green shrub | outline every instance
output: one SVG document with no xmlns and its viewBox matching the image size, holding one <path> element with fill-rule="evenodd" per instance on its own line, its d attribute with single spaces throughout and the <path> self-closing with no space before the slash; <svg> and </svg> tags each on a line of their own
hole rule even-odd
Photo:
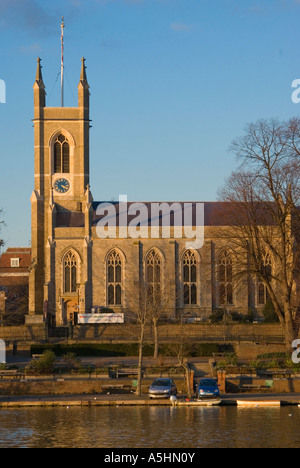
<svg viewBox="0 0 300 468">
<path fill-rule="evenodd" d="M 247 315 L 241 314 L 237 312 L 233 311 L 234 312 L 230 312 L 230 314 L 232 321 L 245 324 L 246 323 L 253 323 L 253 314 L 249 312 Z"/>
<path fill-rule="evenodd" d="M 67 354 L 62 356 L 63 358 L 63 366 L 64 370 L 71 371 L 77 370 L 81 368 L 82 366 L 80 360 L 77 358 L 75 353 L 67 353 Z"/>
<path fill-rule="evenodd" d="M 58 344 L 50 345 L 52 344 L 42 345 L 33 345 L 31 348 L 31 354 L 42 354 L 46 350 L 52 350 L 56 356 L 62 357 L 71 353 L 74 357 L 77 356 L 87 357 L 91 356 L 96 357 L 113 357 L 138 356 L 138 343 L 120 344 L 99 344 L 95 343 L 87 344 L 83 344 L 82 343 L 69 345 L 67 344 Z M 145 346 L 145 355 L 150 352 Z M 154 352 L 151 349 L 151 353 L 147 355 L 150 355 Z"/>
<path fill-rule="evenodd" d="M 225 355 L 225 356 L 222 360 L 218 361 L 216 366 L 218 370 L 219 369 L 224 369 L 228 367 L 236 367 L 238 364 L 238 360 L 237 356 L 233 353 L 229 353 Z"/>
<path fill-rule="evenodd" d="M 224 315 L 224 310 L 219 309 L 215 309 L 217 310 L 214 310 L 212 315 L 209 318 L 209 319 L 211 322 L 212 323 L 219 323 L 223 321 Z"/>
<path fill-rule="evenodd" d="M 277 323 L 279 322 L 279 318 L 275 311 L 275 309 L 272 301 L 269 299 L 266 304 L 263 310 L 263 314 L 265 319 L 265 323 Z"/>
<path fill-rule="evenodd" d="M 87 344 L 79 344 L 70 345 L 66 344 L 56 344 L 34 345 L 31 346 L 31 354 L 41 354 L 50 349 L 57 356 L 73 355 L 72 356 L 73 361 L 76 356 L 87 357 L 134 357 L 138 356 L 138 343 L 104 344 L 95 343 Z M 193 343 L 191 346 L 187 357 L 210 357 L 218 353 L 231 353 L 233 349 L 232 345 L 220 345 L 216 343 Z M 159 348 L 159 354 L 162 356 L 168 356 L 172 357 L 177 356 L 169 344 L 161 344 Z M 146 344 L 144 347 L 144 356 L 152 357 L 154 348 L 152 344 Z"/>
<path fill-rule="evenodd" d="M 257 359 L 273 359 L 277 358 L 280 359 L 284 359 L 290 357 L 290 354 L 286 352 L 276 352 L 272 353 L 267 353 L 261 354 L 257 356 Z"/>
<path fill-rule="evenodd" d="M 43 374 L 49 374 L 53 373 L 54 369 L 54 366 L 56 358 L 54 352 L 51 350 L 46 350 L 43 354 L 43 356 L 37 360 L 33 360 L 26 368 L 26 372 L 30 373 Z"/>
<path fill-rule="evenodd" d="M 298 372 L 300 368 L 300 364 L 293 363 L 291 358 L 291 354 L 287 352 L 270 353 L 262 354 L 257 356 L 257 368 L 272 368 L 287 369 L 291 369 Z"/>
</svg>

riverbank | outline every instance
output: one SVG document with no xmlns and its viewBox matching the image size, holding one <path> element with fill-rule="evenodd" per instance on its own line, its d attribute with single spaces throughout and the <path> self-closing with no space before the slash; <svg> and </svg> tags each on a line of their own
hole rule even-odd
<svg viewBox="0 0 300 468">
<path fill-rule="evenodd" d="M 76 407 L 88 407 L 115 406 L 113 407 L 135 406 L 172 407 L 173 403 L 169 399 L 161 400 L 152 400 L 146 395 L 139 397 L 134 395 L 61 395 L 59 396 L 4 396 L 0 397 L 0 409 L 19 408 L 46 407 L 63 407 L 67 408 Z M 300 406 L 300 394 L 270 394 L 266 395 L 262 394 L 239 394 L 235 395 L 223 395 L 219 401 L 208 400 L 199 402 L 195 399 L 189 400 L 183 397 L 178 399 L 178 407 L 189 406 L 209 407 L 214 406 L 238 406 L 238 402 L 257 402 L 257 407 L 264 404 L 269 405 L 275 402 L 274 406 Z"/>
</svg>

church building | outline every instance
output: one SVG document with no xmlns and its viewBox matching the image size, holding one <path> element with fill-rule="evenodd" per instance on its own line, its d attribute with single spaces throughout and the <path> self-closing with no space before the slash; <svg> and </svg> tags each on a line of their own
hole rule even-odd
<svg viewBox="0 0 300 468">
<path fill-rule="evenodd" d="M 31 262 L 29 278 L 29 312 L 26 318 L 26 324 L 39 324 L 46 320 L 53 326 L 62 326 L 75 321 L 77 314 L 90 313 L 94 307 L 105 307 L 129 316 L 139 308 L 141 299 L 141 285 L 146 285 L 147 294 L 159 294 L 165 315 L 176 319 L 184 315 L 200 321 L 208 318 L 215 310 L 222 309 L 247 315 L 250 308 L 256 315 L 260 314 L 267 300 L 267 294 L 264 286 L 245 278 L 236 285 L 234 278 L 234 257 L 228 237 L 224 233 L 231 229 L 222 217 L 222 203 L 129 203 L 124 197 L 115 203 L 97 202 L 93 200 L 90 185 L 90 89 L 87 78 L 85 60 L 83 58 L 78 89 L 78 107 L 47 107 L 45 87 L 42 75 L 41 59 L 38 59 L 36 77 L 34 85 L 34 189 L 31 197 L 32 215 Z"/>
</svg>

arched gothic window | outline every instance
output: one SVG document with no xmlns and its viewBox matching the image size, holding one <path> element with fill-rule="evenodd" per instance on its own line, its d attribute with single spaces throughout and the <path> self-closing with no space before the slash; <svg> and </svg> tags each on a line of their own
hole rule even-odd
<svg viewBox="0 0 300 468">
<path fill-rule="evenodd" d="M 161 283 L 162 279 L 161 277 L 162 271 L 161 267 L 162 267 L 161 257 L 157 251 L 154 249 L 148 253 L 146 260 L 146 279 L 148 295 L 148 300 L 154 304 L 159 305 L 161 301 Z"/>
<path fill-rule="evenodd" d="M 195 253 L 191 251 L 187 251 L 184 255 L 183 260 L 183 273 L 184 295 L 184 305 L 197 305 L 197 261 Z"/>
<path fill-rule="evenodd" d="M 226 251 L 224 251 L 219 258 L 218 267 L 218 277 L 219 299 L 219 305 L 222 306 L 233 305 L 233 264 L 231 255 Z"/>
<path fill-rule="evenodd" d="M 110 254 L 107 260 L 107 290 L 108 302 L 107 300 L 109 306 L 118 306 L 122 305 L 122 260 L 120 254 L 114 250 Z"/>
<path fill-rule="evenodd" d="M 78 265 L 78 260 L 76 255 L 71 251 L 69 252 L 68 252 L 64 259 L 64 265 L 63 263 L 64 273 L 64 292 L 67 293 L 76 293 L 77 291 L 77 287 Z"/>
<path fill-rule="evenodd" d="M 54 144 L 54 173 L 70 173 L 70 148 L 69 143 L 67 139 L 64 135 L 59 135 L 56 140 Z"/>
<path fill-rule="evenodd" d="M 261 264 L 261 274 L 264 279 L 269 280 L 271 279 L 272 271 L 272 264 L 271 257 L 269 253 L 265 253 L 263 256 Z M 270 298 L 266 285 L 261 279 L 258 283 L 258 304 L 261 305 L 266 305 L 268 301 Z"/>
</svg>

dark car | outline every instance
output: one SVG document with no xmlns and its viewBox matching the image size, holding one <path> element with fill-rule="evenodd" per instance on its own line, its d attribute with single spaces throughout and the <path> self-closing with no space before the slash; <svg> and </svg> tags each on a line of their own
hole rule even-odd
<svg viewBox="0 0 300 468">
<path fill-rule="evenodd" d="M 198 395 L 198 399 L 207 398 L 219 398 L 220 394 L 219 387 L 217 383 L 214 379 L 202 379 L 199 384 L 197 393 Z"/>
<path fill-rule="evenodd" d="M 168 398 L 172 396 L 173 395 L 177 396 L 177 388 L 173 380 L 169 378 L 157 378 L 150 387 L 149 390 L 149 397 L 152 398 Z"/>
</svg>

